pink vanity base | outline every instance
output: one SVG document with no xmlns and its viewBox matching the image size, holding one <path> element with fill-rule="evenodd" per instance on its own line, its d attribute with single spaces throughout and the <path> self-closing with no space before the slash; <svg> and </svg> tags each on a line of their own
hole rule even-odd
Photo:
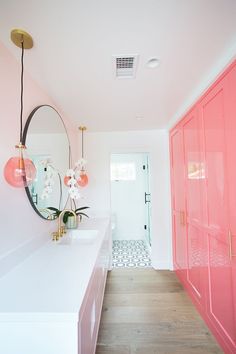
<svg viewBox="0 0 236 354">
<path fill-rule="evenodd" d="M 96 346 L 98 333 L 101 314 L 107 274 L 107 272 L 109 265 L 109 247 L 110 247 L 108 234 L 103 242 L 96 264 L 85 295 L 83 303 L 80 310 L 79 317 L 80 319 L 78 329 L 79 333 L 78 338 L 78 354 L 94 354 L 96 350 Z"/>
</svg>

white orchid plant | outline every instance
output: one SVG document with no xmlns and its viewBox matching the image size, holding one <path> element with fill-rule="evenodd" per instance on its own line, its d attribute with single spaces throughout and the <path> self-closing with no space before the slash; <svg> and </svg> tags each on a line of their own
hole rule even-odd
<svg viewBox="0 0 236 354">
<path fill-rule="evenodd" d="M 87 161 L 82 158 L 76 162 L 74 169 L 68 169 L 66 173 L 66 183 L 69 188 L 68 192 L 70 197 L 70 198 L 75 200 L 80 198 L 81 197 L 79 192 L 78 183 L 81 177 L 80 176 L 80 172 L 78 175 L 78 172 L 84 171 L 85 166 Z"/>
<path fill-rule="evenodd" d="M 74 169 L 72 168 L 71 168 L 66 171 L 65 179 L 64 177 L 64 182 L 68 187 L 68 193 L 70 198 L 71 206 L 71 210 L 75 210 L 74 211 L 81 219 L 83 216 L 88 217 L 88 215 L 83 212 L 84 210 L 90 208 L 86 206 L 77 208 L 75 200 L 77 200 L 82 197 L 81 196 L 79 190 L 78 182 L 80 179 L 80 175 L 81 171 L 84 171 L 84 168 L 87 162 L 83 159 L 81 159 L 76 162 Z M 60 217 L 59 216 L 62 211 L 56 208 L 52 207 L 48 207 L 48 209 L 52 210 L 55 216 L 56 217 Z M 66 223 L 69 217 L 74 215 L 69 211 L 68 211 L 64 213 L 63 218 L 63 222 Z M 72 208 L 72 204 L 74 205 Z"/>
</svg>

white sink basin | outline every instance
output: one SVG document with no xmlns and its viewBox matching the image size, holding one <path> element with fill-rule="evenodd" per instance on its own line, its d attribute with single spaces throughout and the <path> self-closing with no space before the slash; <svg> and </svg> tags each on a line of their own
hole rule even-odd
<svg viewBox="0 0 236 354">
<path fill-rule="evenodd" d="M 70 229 L 72 230 L 67 230 L 67 233 L 63 236 L 58 244 L 61 245 L 65 244 L 63 245 L 78 244 L 84 244 L 93 243 L 96 239 L 98 235 L 98 230 L 94 230 L 85 229 L 87 230 L 75 229 Z"/>
<path fill-rule="evenodd" d="M 93 241 L 97 238 L 98 234 L 98 230 L 91 230 L 71 229 L 70 232 L 72 240 L 76 240 Z"/>
</svg>

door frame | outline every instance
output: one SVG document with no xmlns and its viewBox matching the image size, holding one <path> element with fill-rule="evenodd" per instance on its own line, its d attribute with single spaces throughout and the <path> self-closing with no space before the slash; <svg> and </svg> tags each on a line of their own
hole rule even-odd
<svg viewBox="0 0 236 354">
<path fill-rule="evenodd" d="M 152 195 L 152 180 L 150 175 L 151 167 L 152 155 L 151 151 L 138 148 L 129 148 L 127 149 L 114 149 L 110 150 L 109 157 L 109 168 L 110 170 L 111 159 L 111 155 L 116 154 L 143 154 L 148 156 L 149 168 L 148 176 L 149 180 L 149 190 Z M 150 229 L 150 239 L 153 240 L 152 229 L 152 208 L 150 208 L 150 221 L 149 219 L 150 225 L 149 224 Z M 110 205 L 110 211 L 111 209 L 111 180 L 109 180 L 109 185 Z M 150 254 L 151 260 L 152 262 L 152 256 L 151 247 L 147 242 L 147 247 L 148 247 Z"/>
</svg>

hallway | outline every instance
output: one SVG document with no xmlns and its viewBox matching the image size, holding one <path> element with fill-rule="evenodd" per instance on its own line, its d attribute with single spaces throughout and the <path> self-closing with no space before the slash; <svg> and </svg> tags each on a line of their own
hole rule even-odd
<svg viewBox="0 0 236 354">
<path fill-rule="evenodd" d="M 156 271 L 152 269 L 132 269 L 114 269 L 108 274 L 97 346 L 96 354 L 218 354 L 223 353 L 196 310 L 173 272 L 167 271 Z"/>
</svg>

